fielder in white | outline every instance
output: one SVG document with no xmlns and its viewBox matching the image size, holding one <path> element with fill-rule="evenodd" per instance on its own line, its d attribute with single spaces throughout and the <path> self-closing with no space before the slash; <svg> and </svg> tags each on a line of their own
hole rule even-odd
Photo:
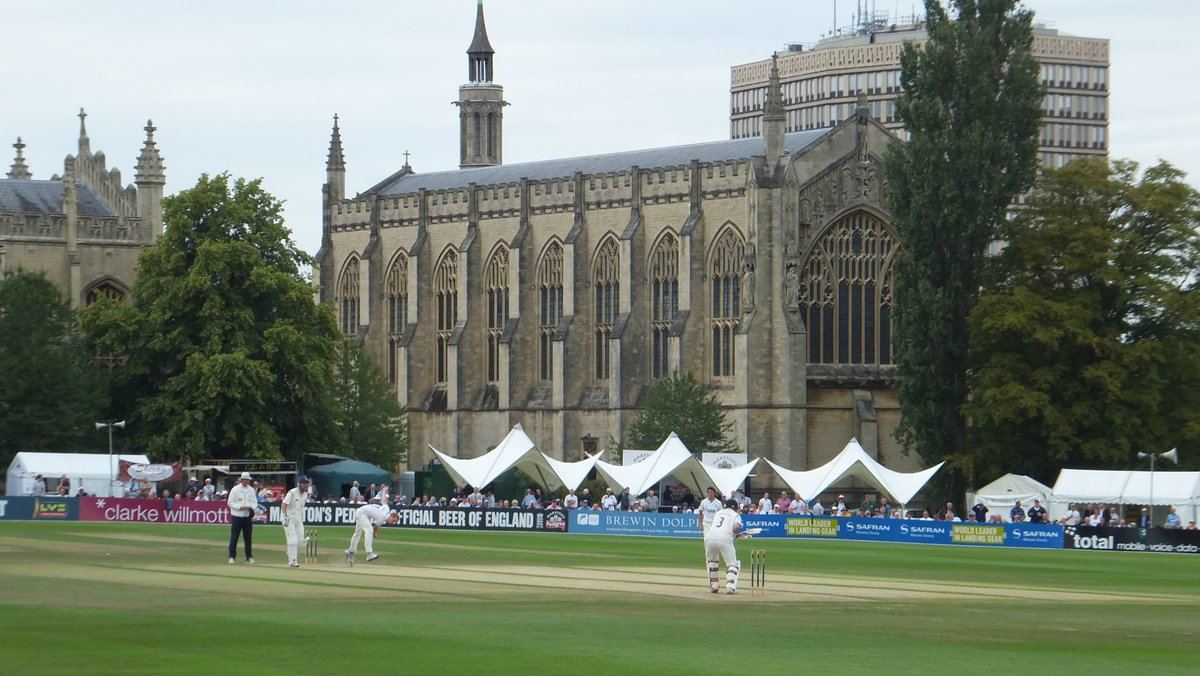
<svg viewBox="0 0 1200 676">
<path fill-rule="evenodd" d="M 350 546 L 345 552 L 348 563 L 353 564 L 355 554 L 360 538 L 365 538 L 365 548 L 367 552 L 367 562 L 372 561 L 378 558 L 373 548 L 374 538 L 378 532 L 379 526 L 389 521 L 390 511 L 388 505 L 387 492 L 381 492 L 375 497 L 369 498 L 369 504 L 359 507 L 356 511 L 356 524 L 354 533 L 351 539 Z"/>
<path fill-rule="evenodd" d="M 711 486 L 707 488 L 707 494 L 706 498 L 700 501 L 698 512 L 700 519 L 700 524 L 702 532 L 706 532 L 711 524 L 715 515 L 722 509 L 723 504 L 716 494 L 715 488 Z"/>
<path fill-rule="evenodd" d="M 736 500 L 730 499 L 725 502 L 725 507 L 716 513 L 711 524 L 704 532 L 705 550 L 711 593 L 719 593 L 719 558 L 724 560 L 727 568 L 726 583 L 726 592 L 735 595 L 740 571 L 740 562 L 737 558 L 734 542 L 742 526 L 741 517 L 737 510 L 739 505 Z"/>
<path fill-rule="evenodd" d="M 301 476 L 297 481 L 297 485 L 286 493 L 281 503 L 282 513 L 281 521 L 285 534 L 289 564 L 292 567 L 299 567 L 298 554 L 299 544 L 305 540 L 304 529 L 304 510 L 310 483 L 308 476 Z"/>
</svg>

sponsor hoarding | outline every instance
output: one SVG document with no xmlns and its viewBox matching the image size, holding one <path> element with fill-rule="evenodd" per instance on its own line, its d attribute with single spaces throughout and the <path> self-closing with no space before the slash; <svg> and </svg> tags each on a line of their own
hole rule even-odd
<svg viewBox="0 0 1200 676">
<path fill-rule="evenodd" d="M 590 534 L 631 535 L 678 537 L 701 537 L 697 514 L 688 513 L 627 512 L 594 510 L 574 510 L 569 513 L 568 522 L 568 532 Z"/>
<path fill-rule="evenodd" d="M 46 496 L 0 496 L 0 519 L 7 520 L 69 520 L 73 521 L 78 519 L 78 498 Z"/>
</svg>

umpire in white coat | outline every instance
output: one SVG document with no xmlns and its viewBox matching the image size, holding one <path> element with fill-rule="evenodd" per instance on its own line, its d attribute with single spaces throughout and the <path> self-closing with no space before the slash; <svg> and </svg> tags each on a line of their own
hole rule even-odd
<svg viewBox="0 0 1200 676">
<path fill-rule="evenodd" d="M 229 564 L 234 564 L 237 556 L 237 545 L 239 534 L 243 537 L 246 559 L 246 563 L 253 564 L 254 560 L 252 556 L 252 528 L 255 511 L 258 505 L 257 495 L 254 489 L 250 486 L 251 476 L 248 472 L 242 472 L 239 478 L 239 483 L 232 488 L 229 494 L 227 502 L 231 515 L 231 532 L 228 550 L 229 558 Z"/>
<path fill-rule="evenodd" d="M 282 513 L 281 520 L 285 535 L 289 563 L 290 567 L 299 567 L 298 552 L 299 544 L 305 540 L 304 531 L 304 518 L 305 506 L 310 485 L 310 479 L 306 476 L 300 476 L 295 487 L 287 492 L 281 503 Z"/>
</svg>

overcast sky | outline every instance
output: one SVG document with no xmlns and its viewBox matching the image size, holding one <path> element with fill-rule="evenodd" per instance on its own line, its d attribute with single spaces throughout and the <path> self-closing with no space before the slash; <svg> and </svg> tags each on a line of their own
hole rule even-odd
<svg viewBox="0 0 1200 676">
<path fill-rule="evenodd" d="M 314 254 L 320 242 L 320 193 L 333 115 L 339 113 L 351 196 L 400 168 L 405 150 L 418 173 L 458 168 L 457 91 L 467 80 L 466 50 L 472 37 L 476 0 L 319 1 L 309 0 L 59 0 L 0 3 L 4 56 L 0 61 L 0 173 L 8 173 L 16 137 L 23 136 L 28 164 L 36 179 L 63 172 L 63 157 L 76 151 L 79 107 L 86 108 L 90 142 L 131 183 L 147 117 L 153 119 L 167 170 L 167 194 L 191 187 L 204 172 L 263 178 L 267 190 L 285 201 L 287 221 L 299 246 Z M 495 80 L 506 93 L 504 161 L 511 163 L 728 139 L 729 72 L 732 65 L 763 59 L 789 43 L 814 43 L 833 28 L 835 0 L 607 0 L 581 3 L 562 0 L 485 0 L 485 14 L 495 57 Z M 1110 154 L 1148 164 L 1164 158 L 1188 173 L 1191 184 L 1200 185 L 1199 91 L 1195 69 L 1200 65 L 1200 3 L 1195 0 L 1027 0 L 1039 19 L 1066 34 L 1110 39 Z M 918 1 L 873 0 L 874 10 L 906 15 L 923 5 Z M 848 25 L 857 1 L 836 0 L 838 25 Z"/>
</svg>

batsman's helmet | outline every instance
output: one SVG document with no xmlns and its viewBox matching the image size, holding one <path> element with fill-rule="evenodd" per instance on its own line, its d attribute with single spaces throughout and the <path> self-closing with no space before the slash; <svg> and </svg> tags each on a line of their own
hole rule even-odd
<svg viewBox="0 0 1200 676">
<path fill-rule="evenodd" d="M 726 500 L 724 504 L 728 508 L 736 510 L 739 506 L 737 501 L 731 498 Z"/>
</svg>

